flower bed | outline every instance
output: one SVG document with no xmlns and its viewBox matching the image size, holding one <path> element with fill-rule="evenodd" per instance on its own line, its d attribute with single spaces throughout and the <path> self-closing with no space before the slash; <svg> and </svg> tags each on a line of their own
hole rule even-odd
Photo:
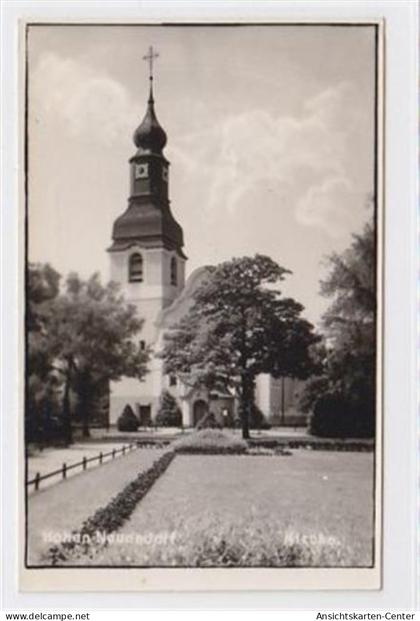
<svg viewBox="0 0 420 621">
<path fill-rule="evenodd" d="M 285 456 L 291 456 L 292 452 L 289 450 L 281 447 L 269 448 L 262 446 L 250 446 L 247 451 L 246 455 L 267 456 L 276 456 L 280 455 Z"/>
<path fill-rule="evenodd" d="M 121 527 L 124 522 L 128 519 L 138 503 L 145 495 L 156 481 L 166 470 L 174 457 L 173 451 L 169 451 L 156 460 L 149 469 L 139 474 L 137 478 L 129 484 L 104 507 L 98 509 L 93 516 L 87 519 L 78 531 L 73 531 L 67 540 L 58 545 L 50 547 L 43 559 L 53 565 L 61 564 L 72 558 L 82 555 L 89 555 L 92 547 L 98 546 L 98 533 L 103 537 Z"/>
<path fill-rule="evenodd" d="M 203 429 L 173 442 L 171 446 L 172 450 L 178 453 L 201 454 L 245 454 L 248 448 L 248 444 L 243 440 L 223 431 L 215 429 Z"/>
</svg>

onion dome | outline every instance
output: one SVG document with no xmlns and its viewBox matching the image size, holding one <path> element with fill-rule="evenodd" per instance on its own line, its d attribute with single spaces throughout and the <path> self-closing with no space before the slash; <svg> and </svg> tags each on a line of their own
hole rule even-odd
<svg viewBox="0 0 420 621">
<path fill-rule="evenodd" d="M 133 139 L 135 144 L 141 153 L 156 153 L 160 155 L 167 142 L 167 137 L 165 132 L 159 123 L 154 110 L 154 102 L 152 84 L 152 78 L 150 78 L 150 94 L 149 96 L 147 110 L 143 120 L 134 133 Z"/>
</svg>

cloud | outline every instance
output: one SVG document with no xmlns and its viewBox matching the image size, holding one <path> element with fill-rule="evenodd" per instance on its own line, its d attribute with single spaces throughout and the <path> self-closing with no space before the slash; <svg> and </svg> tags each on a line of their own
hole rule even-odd
<svg viewBox="0 0 420 621">
<path fill-rule="evenodd" d="M 347 234 L 356 214 L 360 213 L 360 209 L 363 204 L 359 193 L 355 192 L 349 180 L 344 177 L 329 177 L 318 185 L 310 187 L 297 204 L 296 217 L 299 223 L 308 226 L 316 226 L 323 229 L 331 236 L 337 238 Z"/>
<path fill-rule="evenodd" d="M 358 139 L 360 111 L 355 103 L 357 99 L 354 87 L 345 82 L 319 92 L 306 102 L 294 116 L 277 116 L 268 110 L 256 109 L 221 119 L 201 131 L 181 136 L 172 152 L 179 165 L 185 168 L 185 174 L 197 176 L 197 188 L 205 188 L 199 201 L 209 214 L 222 203 L 231 215 L 238 212 L 247 195 L 270 190 L 282 196 L 287 196 L 298 224 L 322 229 L 332 237 L 343 235 L 356 210 L 364 206 L 357 204 L 358 181 L 351 172 L 350 156 L 354 156 L 354 149 L 350 148 Z"/>
<path fill-rule="evenodd" d="M 270 107 L 249 109 L 243 113 L 227 114 L 219 109 L 217 114 L 205 116 L 206 102 L 199 99 L 194 103 L 201 111 L 202 124 L 200 130 L 170 136 L 168 155 L 176 164 L 181 183 L 194 181 L 193 199 L 200 202 L 204 214 L 213 214 L 221 209 L 234 217 L 249 196 L 264 196 L 271 192 L 290 207 L 299 226 L 318 228 L 333 238 L 344 236 L 357 210 L 364 207 L 358 201 L 360 183 L 352 171 L 351 158 L 364 127 L 360 120 L 363 116 L 355 87 L 346 81 L 314 93 L 293 115 L 277 115 Z M 94 70 L 88 63 L 64 57 L 52 52 L 43 52 L 31 75 L 32 108 L 48 123 L 60 123 L 59 133 L 98 145 L 111 146 L 132 133 L 139 119 L 139 107 L 125 86 L 104 71 Z"/>
<path fill-rule="evenodd" d="M 47 120 L 53 119 L 62 123 L 71 135 L 79 137 L 85 136 L 103 145 L 110 145 L 122 135 L 126 135 L 133 131 L 133 124 L 136 117 L 136 107 L 131 99 L 127 90 L 123 85 L 104 73 L 100 75 L 86 64 L 62 57 L 52 52 L 45 52 L 41 57 L 32 74 L 31 83 L 31 95 L 33 99 L 33 108 Z"/>
</svg>

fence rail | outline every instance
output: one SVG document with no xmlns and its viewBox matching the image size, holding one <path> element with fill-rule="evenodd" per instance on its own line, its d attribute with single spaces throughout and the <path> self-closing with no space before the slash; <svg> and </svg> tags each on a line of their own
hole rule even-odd
<svg viewBox="0 0 420 621">
<path fill-rule="evenodd" d="M 67 478 L 67 471 L 80 467 L 85 471 L 89 463 L 97 461 L 101 464 L 107 457 L 111 457 L 113 460 L 120 452 L 123 456 L 127 452 L 129 452 L 138 447 L 137 443 L 133 444 L 123 445 L 122 447 L 105 453 L 101 452 L 97 455 L 89 458 L 85 457 L 80 461 L 76 463 L 68 465 L 64 462 L 61 468 L 43 475 L 41 475 L 38 471 L 33 479 L 26 481 L 26 486 L 34 485 L 34 490 L 39 491 L 41 481 L 61 474 L 63 480 Z"/>
</svg>

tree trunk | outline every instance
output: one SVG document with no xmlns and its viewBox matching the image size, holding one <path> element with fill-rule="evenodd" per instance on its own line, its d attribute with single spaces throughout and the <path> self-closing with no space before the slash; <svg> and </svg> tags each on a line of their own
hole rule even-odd
<svg viewBox="0 0 420 621">
<path fill-rule="evenodd" d="M 281 425 L 284 426 L 285 424 L 285 378 L 283 375 L 281 378 Z"/>
<path fill-rule="evenodd" d="M 88 406 L 87 400 L 84 400 L 82 404 L 82 418 L 83 422 L 82 431 L 83 437 L 87 438 L 90 437 L 89 421 L 89 417 Z"/>
<path fill-rule="evenodd" d="M 92 398 L 91 391 L 92 393 L 93 388 L 92 384 L 89 380 L 89 376 L 86 372 L 80 377 L 79 384 L 79 409 L 80 417 L 82 421 L 82 435 L 86 438 L 90 437 L 89 419 L 90 409 Z"/>
<path fill-rule="evenodd" d="M 70 402 L 70 394 L 71 372 L 70 362 L 67 371 L 65 378 L 65 382 L 63 400 L 63 412 L 65 440 L 66 444 L 72 444 L 73 440 L 72 427 L 71 417 Z"/>
<path fill-rule="evenodd" d="M 254 403 L 255 385 L 254 377 L 244 373 L 241 378 L 240 407 L 239 406 L 242 426 L 242 435 L 243 439 L 248 440 L 250 437 L 250 420 L 252 408 Z"/>
</svg>

